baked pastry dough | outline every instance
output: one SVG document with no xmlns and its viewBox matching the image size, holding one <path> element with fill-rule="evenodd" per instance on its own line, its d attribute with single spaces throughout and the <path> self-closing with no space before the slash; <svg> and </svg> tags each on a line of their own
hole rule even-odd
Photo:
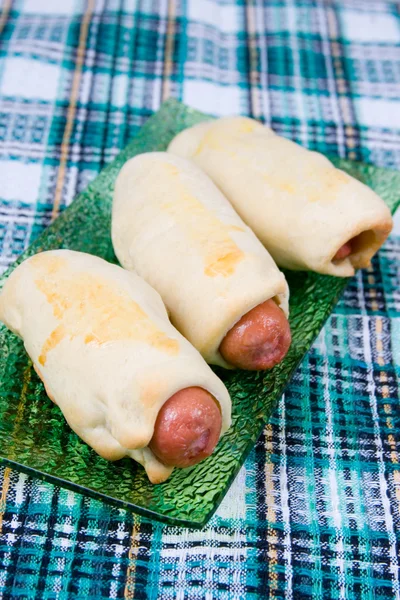
<svg viewBox="0 0 400 600">
<path fill-rule="evenodd" d="M 210 392 L 218 400 L 222 415 L 222 434 L 230 425 L 231 402 L 226 388 L 186 339 L 171 325 L 159 294 L 137 275 L 94 256 L 67 250 L 57 250 L 38 254 L 26 260 L 14 270 L 5 284 L 0 297 L 0 318 L 9 328 L 23 339 L 26 350 L 51 399 L 59 406 L 72 429 L 102 457 L 113 460 L 128 456 L 142 464 L 153 483 L 164 481 L 173 471 L 158 460 L 148 447 L 160 407 L 176 392 L 189 386 L 199 386 Z"/>
<path fill-rule="evenodd" d="M 172 323 L 201 353 L 207 362 L 230 368 L 219 352 L 220 343 L 228 331 L 249 311 L 266 300 L 273 298 L 287 316 L 288 310 L 288 288 L 285 278 L 268 253 L 253 233 L 243 222 L 223 195 L 203 172 L 190 162 L 166 153 L 149 153 L 137 156 L 126 163 L 118 175 L 115 187 L 112 220 L 112 238 L 115 251 L 120 263 L 129 270 L 134 270 L 159 292 L 169 310 Z"/>
<path fill-rule="evenodd" d="M 359 181 L 333 166 L 327 158 L 275 134 L 272 130 L 249 118 L 230 117 L 199 124 L 177 135 L 167 149 L 171 153 L 192 160 L 208 174 L 225 195 L 242 218 L 252 229 L 271 254 L 279 266 L 297 270 L 309 270 L 337 276 L 352 276 L 356 269 L 368 267 L 372 257 L 384 242 L 392 228 L 392 219 L 388 208 L 380 197 Z M 351 239 L 351 255 L 335 261 L 335 255 Z"/>
</svg>

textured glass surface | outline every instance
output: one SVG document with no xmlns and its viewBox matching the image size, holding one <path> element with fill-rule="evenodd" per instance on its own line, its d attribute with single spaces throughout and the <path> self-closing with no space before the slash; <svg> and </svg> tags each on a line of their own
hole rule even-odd
<svg viewBox="0 0 400 600">
<path fill-rule="evenodd" d="M 283 363 L 268 373 L 216 370 L 229 389 L 233 403 L 233 425 L 210 458 L 195 467 L 184 470 L 176 469 L 168 481 L 160 485 L 150 484 L 142 468 L 128 458 L 112 464 L 101 458 L 71 431 L 58 408 L 47 397 L 24 350 L 22 342 L 0 325 L 0 457 L 7 464 L 50 481 L 131 509 L 136 512 L 174 524 L 198 527 L 205 524 L 219 504 L 276 405 L 294 370 L 316 337 L 346 284 L 347 280 L 309 273 L 288 273 L 287 277 L 291 291 L 291 325 L 293 336 L 291 349 Z M 44 249 L 67 248 L 95 254 L 116 263 L 110 239 L 110 214 L 114 181 L 119 169 L 128 158 L 146 151 L 163 150 L 177 132 L 207 117 L 174 101 L 168 101 L 145 125 L 136 137 L 120 154 L 29 249 L 22 258 Z M 334 158 L 335 164 L 367 184 L 380 194 L 394 212 L 399 202 L 400 173 Z M 0 281 L 3 285 L 7 272 Z"/>
</svg>

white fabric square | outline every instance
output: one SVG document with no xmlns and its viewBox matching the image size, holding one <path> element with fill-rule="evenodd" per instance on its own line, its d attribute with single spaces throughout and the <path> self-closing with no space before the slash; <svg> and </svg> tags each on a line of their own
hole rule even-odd
<svg viewBox="0 0 400 600">
<path fill-rule="evenodd" d="M 107 73 L 98 73 L 91 83 L 91 95 L 93 103 L 103 104 L 101 103 L 107 104 L 108 100 L 109 91 L 110 85 L 110 75 Z"/>
<path fill-rule="evenodd" d="M 288 31 L 291 32 L 296 33 L 298 27 L 298 23 L 300 12 L 298 7 L 288 6 L 284 8 L 284 13 L 279 16 L 283 21 L 286 17 L 286 26 Z"/>
<path fill-rule="evenodd" d="M 25 163 L 15 160 L 0 160 L 0 180 L 2 183 L 0 193 L 0 199 L 19 201 L 26 203 L 35 203 L 38 197 L 41 179 L 42 167 L 41 163 Z"/>
<path fill-rule="evenodd" d="M 31 59 L 16 57 L 6 59 L 1 85 L 2 95 L 8 97 L 15 97 L 27 99 L 38 99 L 46 101 L 50 101 L 55 100 L 57 93 L 60 71 L 60 67 L 57 65 L 46 63 Z"/>
<path fill-rule="evenodd" d="M 246 471 L 245 467 L 242 467 L 218 509 L 217 512 L 218 517 L 224 519 L 244 519 L 246 516 Z"/>
<path fill-rule="evenodd" d="M 64 15 L 81 14 L 82 12 L 83 3 L 78 0 L 25 0 L 23 4 L 22 11 L 25 13 L 34 13 L 44 15 Z"/>
<path fill-rule="evenodd" d="M 344 10 L 340 13 L 345 33 L 345 37 L 352 41 L 369 42 L 367 43 L 376 42 L 387 43 L 400 42 L 400 29 L 398 21 L 394 15 L 382 13 L 365 13 L 358 11 Z"/>
<path fill-rule="evenodd" d="M 113 78 L 112 89 L 112 105 L 116 107 L 124 107 L 127 103 L 128 97 L 128 93 L 129 79 L 127 75 L 118 75 Z"/>
<path fill-rule="evenodd" d="M 398 102 L 377 98 L 356 98 L 354 101 L 358 122 L 362 125 L 370 127 L 376 127 L 394 129 L 400 129 L 400 112 Z"/>
<path fill-rule="evenodd" d="M 121 6 L 121 1 L 119 0 L 108 0 L 105 4 L 106 6 L 105 11 L 109 12 L 114 11 L 119 11 Z M 104 11 L 104 7 L 99 2 L 96 4 L 101 5 L 97 7 L 98 12 L 102 13 Z M 127 10 L 126 9 L 123 2 L 123 10 Z"/>
<path fill-rule="evenodd" d="M 199 110 L 219 116 L 224 116 L 241 113 L 240 98 L 240 88 L 231 86 L 222 86 L 214 82 L 198 81 L 186 81 L 184 85 L 183 96 L 183 103 Z"/>
<path fill-rule="evenodd" d="M 400 318 L 391 316 L 391 331 L 392 347 L 393 359 L 396 365 L 400 364 Z"/>
<path fill-rule="evenodd" d="M 199 22 L 215 27 L 219 30 L 226 33 L 236 33 L 240 25 L 238 12 L 240 8 L 236 5 L 222 5 L 216 6 L 215 1 L 207 0 L 188 0 L 187 10 L 188 20 Z"/>
<path fill-rule="evenodd" d="M 123 3 L 123 9 L 125 13 L 130 13 L 128 12 L 134 13 L 137 9 L 138 3 L 137 5 L 137 0 L 124 0 Z M 160 14 L 165 14 L 166 10 L 166 6 L 165 5 L 164 10 L 165 11 L 161 10 Z M 145 9 L 144 12 L 148 12 Z"/>
<path fill-rule="evenodd" d="M 22 473 L 21 472 L 18 476 L 18 480 L 16 484 L 14 489 L 15 491 L 15 503 L 18 507 L 20 505 L 24 502 L 25 494 L 25 484 L 28 477 L 28 476 Z"/>
</svg>

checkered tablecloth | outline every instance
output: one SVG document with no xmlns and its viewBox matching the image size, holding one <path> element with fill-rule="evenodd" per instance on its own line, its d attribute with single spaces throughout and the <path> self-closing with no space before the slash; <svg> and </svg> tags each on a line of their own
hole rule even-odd
<svg viewBox="0 0 400 600">
<path fill-rule="evenodd" d="M 7 468 L 0 469 L 0 599 L 160 599 L 325 598 L 387 600 L 400 597 L 399 577 L 400 485 L 399 455 L 400 421 L 398 380 L 400 359 L 399 237 L 393 235 L 368 270 L 353 279 L 310 353 L 300 367 L 268 426 L 211 523 L 204 531 L 184 530 L 151 522 L 102 503 L 47 484 Z M 258 117 L 283 135 L 317 150 L 400 169 L 400 3 L 388 0 L 82 0 L 2 0 L 0 26 L 0 267 L 4 270 L 118 152 L 166 97 L 173 96 L 192 106 L 217 115 L 240 113 Z"/>
</svg>

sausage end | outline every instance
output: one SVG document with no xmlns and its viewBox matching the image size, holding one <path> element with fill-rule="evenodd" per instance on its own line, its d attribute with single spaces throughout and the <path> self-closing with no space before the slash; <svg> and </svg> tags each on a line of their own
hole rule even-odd
<svg viewBox="0 0 400 600">
<path fill-rule="evenodd" d="M 214 397 L 201 387 L 190 387 L 179 391 L 166 401 L 158 415 L 153 436 L 149 446 L 157 458 L 166 465 L 176 467 L 186 467 L 193 466 L 209 456 L 213 451 L 219 439 L 222 425 L 222 418 L 219 405 Z"/>
<path fill-rule="evenodd" d="M 289 324 L 283 312 L 277 305 L 274 300 L 270 299 L 254 308 L 242 317 L 227 334 L 220 345 L 220 353 L 228 363 L 235 367 L 248 370 L 265 370 L 270 369 L 281 362 L 287 353 L 291 342 L 291 334 Z"/>
</svg>

